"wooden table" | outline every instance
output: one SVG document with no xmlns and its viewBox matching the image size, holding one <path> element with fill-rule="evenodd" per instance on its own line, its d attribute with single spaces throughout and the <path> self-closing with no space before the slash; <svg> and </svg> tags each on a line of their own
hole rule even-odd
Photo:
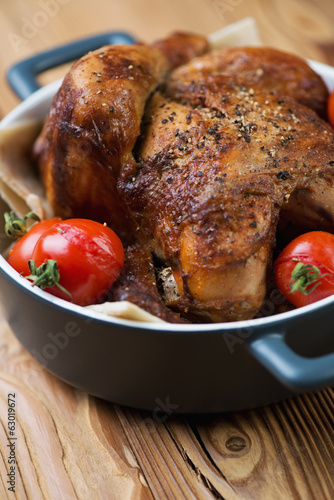
<svg viewBox="0 0 334 500">
<path fill-rule="evenodd" d="M 48 373 L 19 345 L 4 320 L 0 318 L 0 402 L 1 424 L 0 498 L 39 499 L 200 499 L 334 499 L 334 392 L 331 388 L 260 409 L 231 414 L 181 417 L 173 415 L 166 419 L 158 419 L 152 414 L 118 406 L 89 396 L 72 388 Z M 105 0 L 13 0 L 2 3 L 0 18 L 0 113 L 5 116 L 18 102 L 5 80 L 5 72 L 11 64 L 36 52 L 74 39 L 110 30 L 125 30 L 148 42 L 177 29 L 186 29 L 207 34 L 246 16 L 255 16 L 264 44 L 282 48 L 312 59 L 334 64 L 334 17 L 333 0 L 193 0 L 126 0 L 112 2 Z M 16 395 L 17 437 L 17 463 L 16 494 L 8 490 L 8 483 L 7 396 L 14 391 Z M 41 76 L 44 84 L 65 73 L 65 67 Z"/>
</svg>

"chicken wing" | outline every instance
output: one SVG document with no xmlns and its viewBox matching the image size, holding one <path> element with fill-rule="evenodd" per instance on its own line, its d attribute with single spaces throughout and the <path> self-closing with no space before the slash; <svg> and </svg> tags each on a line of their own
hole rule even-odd
<svg viewBox="0 0 334 500">
<path fill-rule="evenodd" d="M 126 241 L 130 240 L 136 229 L 128 215 L 126 208 L 120 202 L 116 187 L 116 181 L 123 164 L 134 161 L 132 152 L 140 132 L 141 120 L 148 97 L 163 79 L 168 71 L 176 65 L 204 52 L 209 47 L 206 39 L 200 36 L 176 33 L 169 38 L 150 46 L 144 44 L 107 46 L 86 55 L 72 66 L 53 102 L 49 116 L 34 148 L 34 155 L 40 171 L 48 199 L 55 212 L 65 218 L 75 216 L 92 218 L 102 222 L 106 222 Z"/>
</svg>

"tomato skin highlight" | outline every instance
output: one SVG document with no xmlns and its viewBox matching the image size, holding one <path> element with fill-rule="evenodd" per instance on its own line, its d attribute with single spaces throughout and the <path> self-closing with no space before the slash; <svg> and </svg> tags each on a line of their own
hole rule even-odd
<svg viewBox="0 0 334 500">
<path fill-rule="evenodd" d="M 333 90 L 330 95 L 328 100 L 327 107 L 327 112 L 329 121 L 331 124 L 333 128 L 334 126 L 334 90 Z"/>
<path fill-rule="evenodd" d="M 38 267 L 50 259 L 57 261 L 60 277 L 59 284 L 71 294 L 74 303 L 83 306 L 101 302 L 120 272 L 124 264 L 124 250 L 120 239 L 110 228 L 94 221 L 83 219 L 69 219 L 55 224 L 38 239 L 32 255 L 32 259 Z M 66 300 L 71 300 L 58 286 L 44 289 L 50 293 Z"/>
<path fill-rule="evenodd" d="M 304 306 L 312 303 L 334 294 L 334 235 L 323 231 L 313 231 L 304 234 L 296 238 L 287 245 L 274 263 L 276 284 L 283 296 L 292 304 L 296 307 Z M 310 264 L 319 269 L 320 273 L 316 283 L 320 283 L 308 294 L 305 294 L 298 290 L 291 294 L 291 275 L 299 261 L 304 264 Z M 309 285 L 308 290 L 313 286 Z"/>
<path fill-rule="evenodd" d="M 30 275 L 28 264 L 28 260 L 31 259 L 34 248 L 38 240 L 43 233 L 55 224 L 63 220 L 59 217 L 54 217 L 54 218 L 41 221 L 36 223 L 28 230 L 26 234 L 21 237 L 16 241 L 11 249 L 10 248 L 8 259 L 9 264 L 18 272 L 24 276 Z"/>
</svg>

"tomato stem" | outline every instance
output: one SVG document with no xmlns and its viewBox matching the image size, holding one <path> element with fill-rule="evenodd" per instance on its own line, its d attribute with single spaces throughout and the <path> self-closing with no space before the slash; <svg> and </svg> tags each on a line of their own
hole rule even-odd
<svg viewBox="0 0 334 500">
<path fill-rule="evenodd" d="M 36 263 L 31 259 L 28 262 L 29 269 L 30 271 L 30 275 L 24 277 L 32 282 L 32 286 L 37 286 L 43 290 L 48 287 L 56 286 L 65 293 L 73 300 L 71 293 L 66 290 L 63 286 L 59 284 L 60 276 L 58 266 L 56 261 L 51 259 L 37 267 Z"/>
<path fill-rule="evenodd" d="M 333 276 L 329 273 L 321 274 L 320 267 L 310 264 L 305 264 L 301 262 L 298 262 L 293 270 L 291 274 L 290 289 L 290 293 L 295 293 L 297 290 L 305 295 L 308 295 L 313 292 L 315 288 L 321 284 L 321 278 L 328 276 Z"/>
<path fill-rule="evenodd" d="M 5 232 L 7 236 L 11 238 L 16 239 L 22 236 L 27 233 L 27 222 L 26 224 L 27 219 L 31 219 L 38 222 L 41 220 L 34 212 L 27 213 L 23 219 L 19 218 L 15 213 L 16 212 L 10 211 L 12 212 L 4 212 L 5 226 Z"/>
</svg>

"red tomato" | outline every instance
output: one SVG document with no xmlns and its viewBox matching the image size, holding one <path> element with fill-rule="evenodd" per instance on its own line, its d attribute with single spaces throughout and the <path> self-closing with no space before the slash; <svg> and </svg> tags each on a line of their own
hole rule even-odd
<svg viewBox="0 0 334 500">
<path fill-rule="evenodd" d="M 332 126 L 334 127 L 334 90 L 333 90 L 329 97 L 328 102 L 327 110 L 328 114 L 328 118 Z"/>
<path fill-rule="evenodd" d="M 33 251 L 32 258 L 37 267 L 50 260 L 57 262 L 60 277 L 59 284 L 72 296 L 73 302 L 79 305 L 87 305 L 102 301 L 104 297 L 119 274 L 124 264 L 124 250 L 120 239 L 110 228 L 94 221 L 83 219 L 69 219 L 64 221 L 56 223 L 39 238 Z M 72 300 L 65 292 L 56 286 L 48 287 L 42 286 L 45 290 L 52 294 L 67 300 Z"/>
<path fill-rule="evenodd" d="M 25 276 L 29 275 L 30 273 L 28 265 L 28 260 L 32 258 L 32 254 L 36 243 L 40 236 L 54 224 L 62 220 L 59 216 L 54 218 L 35 223 L 28 231 L 28 232 L 17 240 L 9 252 L 8 262 L 15 270 Z"/>
<path fill-rule="evenodd" d="M 275 262 L 275 277 L 277 286 L 286 299 L 296 307 L 300 307 L 312 303 L 328 296 L 334 294 L 334 235 L 323 231 L 314 231 L 301 235 L 288 244 Z"/>
</svg>

